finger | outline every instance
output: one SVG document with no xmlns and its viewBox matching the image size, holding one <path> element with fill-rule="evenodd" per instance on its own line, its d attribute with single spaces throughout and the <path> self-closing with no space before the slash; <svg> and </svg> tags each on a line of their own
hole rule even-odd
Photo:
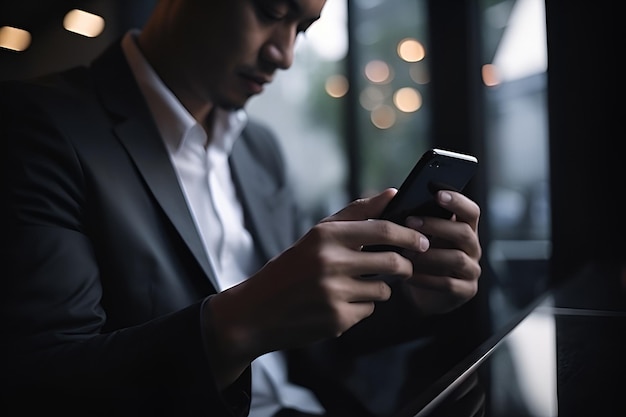
<svg viewBox="0 0 626 417">
<path fill-rule="evenodd" d="M 349 221 L 336 221 L 321 223 L 315 226 L 309 233 L 318 235 L 317 238 L 321 241 L 329 239 L 329 235 L 343 246 L 351 248 L 360 251 L 362 247 L 377 245 L 389 245 L 417 252 L 423 252 L 427 250 L 429 246 L 429 242 L 424 234 L 408 227 L 402 226 L 386 220 L 373 220 Z"/>
<path fill-rule="evenodd" d="M 417 218 L 411 217 L 407 219 L 407 226 L 424 234 L 430 237 L 431 247 L 458 249 L 468 254 L 471 258 L 480 259 L 482 251 L 477 233 L 468 223 L 429 217 L 427 218 Z"/>
<path fill-rule="evenodd" d="M 360 220 L 364 220 L 378 218 L 388 203 L 398 190 L 394 188 L 389 188 L 372 197 L 358 199 L 353 201 L 346 207 L 332 215 L 322 220 L 323 221 Z"/>
<path fill-rule="evenodd" d="M 352 303 L 359 303 L 377 301 L 387 301 L 391 296 L 391 288 L 387 283 L 381 280 L 364 280 L 356 278 L 352 282 L 352 286 L 357 289 L 348 301 Z"/>
<path fill-rule="evenodd" d="M 372 315 L 375 309 L 375 302 L 355 302 L 342 305 L 342 310 L 339 315 L 339 319 L 335 333 L 336 338 L 339 336 L 362 320 Z"/>
<path fill-rule="evenodd" d="M 460 299 L 468 299 L 474 296 L 477 292 L 478 284 L 476 280 L 466 280 L 448 276 L 432 275 L 420 273 L 405 281 L 409 284 L 421 289 L 443 294 L 448 294 Z"/>
<path fill-rule="evenodd" d="M 338 335 L 363 319 L 369 316 L 373 313 L 375 306 L 375 302 L 383 302 L 388 300 L 391 296 L 391 287 L 382 281 L 366 281 L 358 279 L 350 278 L 345 280 L 341 280 L 337 279 L 333 280 L 335 286 L 333 293 L 338 294 L 342 294 L 340 298 L 343 302 L 336 304 L 336 310 L 330 320 L 337 320 L 338 328 L 337 327 Z M 337 285 L 343 286 L 338 288 Z"/>
<path fill-rule="evenodd" d="M 454 249 L 447 249 L 431 248 L 428 252 L 421 254 L 414 254 L 409 256 L 414 265 L 414 270 L 420 273 L 414 273 L 413 277 L 423 274 L 441 277 L 449 277 L 461 280 L 470 281 L 477 281 L 481 275 L 482 271 L 480 264 L 462 251 Z"/>
<path fill-rule="evenodd" d="M 400 277 L 405 278 L 410 277 L 413 273 L 413 265 L 411 260 L 393 251 L 373 252 L 363 251 L 357 259 L 359 272 L 358 277 L 367 277 L 368 280 L 381 276 Z"/>
<path fill-rule="evenodd" d="M 460 193 L 452 191 L 442 190 L 437 193 L 437 200 L 440 205 L 455 214 L 455 220 L 457 221 L 466 223 L 470 225 L 474 231 L 477 231 L 480 214 L 480 206 L 466 196 Z"/>
</svg>

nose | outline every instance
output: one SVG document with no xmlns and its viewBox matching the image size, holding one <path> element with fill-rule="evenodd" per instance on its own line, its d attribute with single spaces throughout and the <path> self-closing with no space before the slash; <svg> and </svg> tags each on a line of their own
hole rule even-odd
<svg viewBox="0 0 626 417">
<path fill-rule="evenodd" d="M 296 25 L 286 25 L 288 24 L 277 27 L 273 32 L 267 42 L 263 45 L 261 53 L 262 59 L 276 67 L 285 70 L 292 66 L 294 55 L 295 42 L 297 34 L 297 29 Z"/>
</svg>

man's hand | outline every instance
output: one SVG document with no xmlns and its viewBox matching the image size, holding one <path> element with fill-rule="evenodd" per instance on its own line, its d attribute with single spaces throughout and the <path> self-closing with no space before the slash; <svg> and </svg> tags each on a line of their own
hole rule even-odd
<svg viewBox="0 0 626 417">
<path fill-rule="evenodd" d="M 413 261 L 413 275 L 405 281 L 418 311 L 425 315 L 445 313 L 455 309 L 474 297 L 478 290 L 478 281 L 481 274 L 480 260 L 482 252 L 478 235 L 478 228 L 480 209 L 478 205 L 462 194 L 450 191 L 439 191 L 437 197 L 438 203 L 455 214 L 448 220 L 430 217 L 419 218 L 411 217 L 407 219 L 407 226 L 419 231 L 430 237 L 430 248 L 425 253 L 413 252 L 406 250 L 402 254 Z"/>
<path fill-rule="evenodd" d="M 389 285 L 381 280 L 362 279 L 363 275 L 376 274 L 391 275 L 409 280 L 415 273 L 411 260 L 395 252 L 374 253 L 361 251 L 363 246 L 384 244 L 402 247 L 413 253 L 422 253 L 428 249 L 428 240 L 419 231 L 384 220 L 370 220 L 377 217 L 395 193 L 396 189 L 388 189 L 376 196 L 354 201 L 345 208 L 317 224 L 292 246 L 269 262 L 257 273 L 242 283 L 212 297 L 209 304 L 207 319 L 215 336 L 214 344 L 219 347 L 213 351 L 214 359 L 212 365 L 220 370 L 226 384 L 239 374 L 254 358 L 270 351 L 305 345 L 325 338 L 338 336 L 374 312 L 375 302 L 388 300 L 392 293 Z"/>
<path fill-rule="evenodd" d="M 432 218 L 407 218 L 407 227 L 384 220 L 376 220 L 397 190 L 388 189 L 373 197 L 356 200 L 340 211 L 322 220 L 292 246 L 266 264 L 262 269 L 242 283 L 212 297 L 207 318 L 215 338 L 211 353 L 213 365 L 222 376 L 221 383 L 228 384 L 255 358 L 270 351 L 302 346 L 326 338 L 338 336 L 374 312 L 375 302 L 388 301 L 392 290 L 384 280 L 362 277 L 368 275 L 394 276 L 404 281 L 419 314 L 429 315 L 448 312 L 468 301 L 476 294 L 480 268 L 481 249 L 477 233 L 480 210 L 474 202 L 459 193 L 439 192 L 439 203 L 455 214 L 451 220 Z M 362 251 L 363 246 L 388 245 L 402 248 L 402 254 L 393 251 L 375 252 Z"/>
</svg>

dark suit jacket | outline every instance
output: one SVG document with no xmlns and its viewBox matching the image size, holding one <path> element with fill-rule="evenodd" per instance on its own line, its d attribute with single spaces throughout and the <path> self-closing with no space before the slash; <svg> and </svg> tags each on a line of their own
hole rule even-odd
<svg viewBox="0 0 626 417">
<path fill-rule="evenodd" d="M 2 394 L 5 399 L 33 402 L 49 402 L 46 407 L 89 414 L 164 415 L 246 415 L 249 398 L 249 372 L 223 398 L 212 384 L 211 370 L 204 354 L 200 328 L 200 309 L 203 298 L 216 292 L 209 279 L 210 271 L 206 255 L 161 138 L 119 47 L 115 44 L 88 68 L 78 68 L 31 83 L 8 83 L 0 88 L 0 138 L 2 145 L 2 241 L 3 245 L 2 310 Z M 284 162 L 271 132 L 251 121 L 235 145 L 230 161 L 233 178 L 244 208 L 246 224 L 265 259 L 278 253 L 298 237 L 296 206 L 288 187 Z"/>
</svg>

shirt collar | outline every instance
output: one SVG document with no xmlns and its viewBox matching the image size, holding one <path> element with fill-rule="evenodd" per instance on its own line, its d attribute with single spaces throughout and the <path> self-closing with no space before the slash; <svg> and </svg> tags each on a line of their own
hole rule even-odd
<svg viewBox="0 0 626 417">
<path fill-rule="evenodd" d="M 131 69 L 150 110 L 156 124 L 170 152 L 175 152 L 189 140 L 202 140 L 205 144 L 207 138 L 200 126 L 173 93 L 163 82 L 142 54 L 135 40 L 139 32 L 135 29 L 127 32 L 122 40 L 122 48 Z M 242 109 L 232 111 L 216 108 L 215 110 L 211 146 L 215 146 L 230 155 L 235 142 L 245 127 L 248 119 L 246 112 Z M 198 134 L 199 130 L 204 134 Z"/>
</svg>

